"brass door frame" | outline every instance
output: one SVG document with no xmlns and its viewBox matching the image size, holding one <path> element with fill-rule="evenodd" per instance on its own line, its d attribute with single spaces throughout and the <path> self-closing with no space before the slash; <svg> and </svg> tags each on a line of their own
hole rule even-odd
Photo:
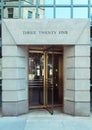
<svg viewBox="0 0 92 130">
<path fill-rule="evenodd" d="M 36 108 L 45 108 L 49 107 L 61 106 L 60 104 L 56 104 L 55 106 L 53 103 L 53 106 L 52 105 L 48 105 L 47 102 L 47 88 L 48 74 L 48 69 L 47 64 L 48 60 L 47 62 L 48 58 L 48 54 L 62 54 L 62 52 L 58 52 L 46 51 L 42 52 L 44 51 L 29 51 L 29 53 L 40 53 L 44 55 L 44 80 L 43 93 L 44 97 L 43 95 L 43 105 L 31 106 L 29 106 L 29 109 Z"/>
</svg>

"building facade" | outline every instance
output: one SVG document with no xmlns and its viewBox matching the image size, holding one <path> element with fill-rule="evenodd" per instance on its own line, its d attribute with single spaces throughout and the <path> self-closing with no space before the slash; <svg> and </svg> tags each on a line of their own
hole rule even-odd
<svg viewBox="0 0 92 130">
<path fill-rule="evenodd" d="M 2 29 L 1 44 L 1 49 L 2 73 L 1 77 L 2 81 L 1 89 L 2 97 L 1 101 L 2 107 L 2 111 L 3 115 L 17 115 L 28 112 L 29 108 L 44 108 L 49 110 L 52 115 L 54 107 L 63 107 L 64 112 L 72 115 L 89 116 L 90 114 L 91 98 L 90 94 L 91 90 L 91 84 L 90 71 L 91 69 L 90 64 L 90 60 L 91 40 L 89 30 L 91 30 L 91 24 L 92 0 L 51 0 L 52 1 L 44 0 L 11 0 L 1 0 L 0 10 L 1 14 L 1 20 L 0 24 Z"/>
</svg>

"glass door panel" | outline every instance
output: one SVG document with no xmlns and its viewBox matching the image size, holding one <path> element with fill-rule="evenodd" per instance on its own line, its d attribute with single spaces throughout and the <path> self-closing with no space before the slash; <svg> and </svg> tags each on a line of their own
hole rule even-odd
<svg viewBox="0 0 92 130">
<path fill-rule="evenodd" d="M 59 105 L 61 105 L 63 102 L 63 70 L 63 60 L 62 60 L 63 58 L 61 54 L 59 54 L 51 52 L 48 52 L 44 51 L 46 52 L 36 53 L 37 52 L 31 53 L 29 55 L 29 106 L 30 108 L 35 107 L 40 107 L 45 108 L 52 114 L 53 114 L 53 110 L 54 106 Z"/>
<path fill-rule="evenodd" d="M 43 63 L 43 54 L 39 53 L 30 53 L 29 60 L 29 106 L 39 106 L 44 104 L 43 99 L 44 84 L 44 75 L 43 68 L 44 70 L 43 66 L 44 68 Z"/>
<path fill-rule="evenodd" d="M 47 94 L 46 92 L 47 98 L 47 108 L 50 113 L 53 114 L 53 104 L 54 106 L 53 101 L 54 100 L 53 97 L 54 99 L 53 95 L 54 97 L 53 92 L 54 87 L 53 80 L 53 67 L 54 55 L 52 54 L 47 54 L 47 62 L 46 67 L 47 71 L 46 69 L 47 75 L 47 81 L 45 82 L 47 82 L 46 86 L 46 90 Z"/>
<path fill-rule="evenodd" d="M 53 109 L 55 105 L 59 105 L 62 104 L 63 101 L 61 100 L 63 99 L 62 96 L 63 92 L 62 85 L 62 79 L 63 81 L 62 76 L 63 78 L 61 70 L 62 66 L 62 60 L 61 62 L 62 55 L 58 54 L 51 53 L 53 54 L 48 54 L 47 57 L 47 84 L 46 88 L 47 92 L 47 108 L 49 108 L 49 110 L 53 115 Z"/>
<path fill-rule="evenodd" d="M 46 70 L 47 74 L 47 84 L 46 88 L 47 92 L 47 104 L 50 105 L 52 104 L 52 100 L 54 100 L 52 98 L 53 94 L 52 96 L 53 84 L 53 69 L 52 56 L 53 55 L 49 54 L 47 56 L 47 63 L 46 67 L 47 71 Z"/>
</svg>

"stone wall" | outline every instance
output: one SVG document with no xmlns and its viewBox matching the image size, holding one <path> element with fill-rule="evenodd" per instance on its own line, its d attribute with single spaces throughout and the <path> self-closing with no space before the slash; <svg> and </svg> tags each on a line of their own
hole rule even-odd
<svg viewBox="0 0 92 130">
<path fill-rule="evenodd" d="M 89 24 L 90 26 L 88 19 L 65 19 L 59 20 L 61 19 L 51 20 L 29 20 L 15 19 L 17 20 L 11 19 L 4 19 L 2 25 L 3 30 L 2 33 L 2 57 L 3 55 L 2 62 L 2 79 L 3 77 L 2 84 L 2 109 L 3 115 L 17 115 L 28 112 L 28 52 L 27 47 L 30 45 L 47 45 L 45 44 L 54 45 L 62 45 L 64 48 L 64 103 L 64 112 L 69 114 L 81 116 L 89 116 L 90 114 L 90 59 L 90 33 Z"/>
</svg>

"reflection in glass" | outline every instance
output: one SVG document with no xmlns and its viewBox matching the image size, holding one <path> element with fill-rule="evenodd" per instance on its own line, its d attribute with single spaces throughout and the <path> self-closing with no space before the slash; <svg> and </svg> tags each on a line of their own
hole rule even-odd
<svg viewBox="0 0 92 130">
<path fill-rule="evenodd" d="M 1 38 L 1 34 L 2 34 L 1 24 L 0 24 L 0 38 Z M 1 54 L 1 47 L 0 47 L 0 54 Z M 0 42 L 0 44 L 2 43 Z M 2 46 L 0 45 L 0 46 Z M 1 55 L 0 56 L 1 56 Z"/>
<path fill-rule="evenodd" d="M 15 6 L 13 5 L 18 5 L 19 1 L 18 3 L 18 0 L 2 0 L 4 1 L 4 5 L 10 5 Z"/>
<path fill-rule="evenodd" d="M 45 8 L 45 15 L 44 13 L 45 16 L 43 17 L 48 18 L 53 18 L 53 8 Z"/>
<path fill-rule="evenodd" d="M 1 7 L 0 9 L 0 21 L 1 19 Z"/>
<path fill-rule="evenodd" d="M 71 2 L 71 0 L 56 0 L 56 4 L 70 4 Z"/>
<path fill-rule="evenodd" d="M 28 13 L 28 19 L 32 18 L 32 11 L 29 10 Z"/>
<path fill-rule="evenodd" d="M 61 70 L 61 68 L 59 68 L 63 65 L 62 64 L 60 60 L 61 59 L 61 55 L 57 54 L 52 55 L 54 54 L 48 54 L 48 65 L 47 63 L 48 67 L 47 65 L 48 69 L 48 80 L 47 91 L 47 95 L 48 99 L 47 97 L 47 103 L 48 105 L 52 105 L 52 102 L 55 106 L 55 104 L 61 104 L 62 102 L 63 97 L 62 99 L 62 93 L 63 91 L 61 87 L 62 86 L 61 83 L 60 81 L 61 81 L 62 81 Z M 60 80 L 59 82 L 59 80 L 60 78 Z M 52 95 L 53 93 L 53 97 Z M 53 102 L 52 101 L 53 99 Z"/>
<path fill-rule="evenodd" d="M 58 104 L 62 104 L 63 102 L 63 86 L 62 88 L 63 81 L 62 83 L 63 79 L 62 66 L 63 68 L 62 55 L 60 54 L 55 54 L 39 53 L 29 53 L 29 103 L 30 107 L 35 106 L 47 105 Z"/>
<path fill-rule="evenodd" d="M 90 13 L 90 19 L 92 22 L 92 8 L 91 6 Z"/>
<path fill-rule="evenodd" d="M 1 52 L 1 46 L 0 48 L 0 81 L 2 78 L 2 63 Z"/>
<path fill-rule="evenodd" d="M 70 17 L 71 12 L 70 8 L 56 8 L 56 18 L 70 18 L 71 16 Z"/>
<path fill-rule="evenodd" d="M 88 0 L 73 0 L 73 4 L 88 4 Z"/>
<path fill-rule="evenodd" d="M 0 108 L 1 110 L 2 102 L 2 64 L 1 51 L 1 46 L 0 49 Z"/>
<path fill-rule="evenodd" d="M 32 7 L 26 8 L 28 7 L 24 8 L 21 8 L 21 16 L 23 19 L 34 18 L 35 20 L 36 16 L 36 8 Z"/>
<path fill-rule="evenodd" d="M 74 8 L 73 17 L 76 18 L 88 18 L 88 8 L 84 7 L 76 7 Z"/>
<path fill-rule="evenodd" d="M 42 5 L 45 4 L 53 4 L 53 0 L 37 0 L 39 1 L 33 0 L 22 0 L 21 3 L 21 4 L 26 5 L 36 5 L 37 3 Z"/>
<path fill-rule="evenodd" d="M 53 0 L 45 0 L 45 4 L 53 4 Z"/>
<path fill-rule="evenodd" d="M 37 3 L 33 0 L 21 0 L 21 5 L 33 5 Z"/>
<path fill-rule="evenodd" d="M 39 53 L 32 53 L 31 55 L 30 53 L 29 62 L 29 104 L 30 106 L 34 106 L 43 105 L 43 80 L 44 78 L 43 75 L 44 77 L 43 70 L 44 72 L 43 68 L 44 70 L 43 65 L 43 55 Z"/>
<path fill-rule="evenodd" d="M 13 18 L 14 10 L 14 8 L 8 8 L 8 18 Z"/>
<path fill-rule="evenodd" d="M 11 7 L 13 8 L 9 7 L 5 7 L 4 10 L 4 18 L 15 18 L 15 19 L 19 17 L 19 8 L 17 8 Z"/>
<path fill-rule="evenodd" d="M 44 7 L 39 7 L 38 10 L 37 18 L 40 18 L 41 19 L 45 17 L 45 11 Z"/>
</svg>

